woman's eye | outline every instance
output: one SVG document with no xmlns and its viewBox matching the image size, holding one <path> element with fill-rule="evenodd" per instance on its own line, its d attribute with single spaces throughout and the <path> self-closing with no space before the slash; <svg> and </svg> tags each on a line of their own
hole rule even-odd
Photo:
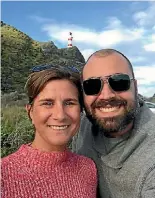
<svg viewBox="0 0 155 198">
<path fill-rule="evenodd" d="M 75 105 L 75 103 L 71 101 L 66 101 L 65 104 L 65 105 L 69 106 L 67 105 Z"/>
<path fill-rule="evenodd" d="M 42 104 L 43 105 L 48 106 L 52 106 L 54 104 L 50 101 L 47 101 Z"/>
</svg>

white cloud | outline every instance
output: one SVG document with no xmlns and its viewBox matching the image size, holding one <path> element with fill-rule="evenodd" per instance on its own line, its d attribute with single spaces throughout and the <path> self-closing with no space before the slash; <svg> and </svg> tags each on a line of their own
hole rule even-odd
<svg viewBox="0 0 155 198">
<path fill-rule="evenodd" d="M 35 21 L 37 21 L 39 23 L 43 23 L 54 22 L 54 20 L 49 18 L 42 17 L 35 15 L 30 16 L 28 17 Z"/>
<path fill-rule="evenodd" d="M 138 25 L 143 26 L 149 26 L 154 25 L 155 15 L 155 2 L 149 2 L 149 7 L 146 9 L 142 11 L 140 11 L 134 14 L 133 17 L 133 18 Z"/>
<path fill-rule="evenodd" d="M 109 17 L 107 20 L 107 27 L 108 29 L 112 29 L 120 27 L 122 27 L 122 22 L 116 17 Z"/>
<path fill-rule="evenodd" d="M 147 51 L 150 51 L 155 52 L 155 42 L 150 44 L 144 45 L 144 49 Z"/>
<path fill-rule="evenodd" d="M 66 42 L 68 38 L 68 33 L 71 32 L 73 33 L 74 40 L 78 42 L 80 41 L 83 42 L 83 41 L 87 42 L 91 40 L 93 41 L 97 39 L 97 34 L 89 29 L 84 28 L 70 24 L 47 24 L 49 25 L 44 25 L 43 30 L 44 31 L 49 35 L 49 37 L 53 38 L 62 42 Z"/>
<path fill-rule="evenodd" d="M 146 57 L 142 56 L 135 56 L 137 57 L 132 56 L 134 57 L 129 57 L 129 60 L 133 63 L 140 63 L 146 60 Z"/>
<path fill-rule="evenodd" d="M 155 41 L 155 34 L 152 34 L 151 38 L 152 36 L 152 41 Z"/>
<path fill-rule="evenodd" d="M 95 52 L 95 49 L 85 49 L 81 51 L 81 52 L 85 59 L 86 62 L 88 58 L 91 54 Z"/>
<path fill-rule="evenodd" d="M 138 92 L 144 96 L 151 97 L 155 92 L 155 65 L 151 65 L 153 66 L 148 66 L 134 67 L 135 78 L 137 79 L 138 88 Z"/>
<path fill-rule="evenodd" d="M 98 48 L 105 47 L 103 48 L 108 47 L 114 46 L 122 42 L 129 42 L 134 41 L 138 39 L 141 39 L 144 33 L 144 31 L 142 28 L 140 29 L 133 28 L 129 29 L 125 27 L 120 27 L 120 29 L 116 26 L 115 29 L 109 29 L 105 28 L 105 30 L 99 32 L 86 28 L 69 24 L 47 24 L 49 25 L 44 25 L 43 30 L 44 31 L 49 35 L 49 37 L 64 43 L 65 42 L 67 41 L 68 36 L 68 32 L 73 32 L 74 41 L 77 43 L 81 43 L 89 45 L 93 45 L 95 47 L 100 47 Z M 119 23 L 115 21 L 115 25 L 115 26 Z M 114 24 L 110 24 L 110 27 L 114 25 Z M 120 26 L 120 22 L 119 25 Z"/>
<path fill-rule="evenodd" d="M 148 66 L 134 67 L 135 76 L 138 81 L 138 84 L 141 85 L 150 85 L 154 84 L 154 89 L 155 87 L 155 65 L 151 66 Z"/>
<path fill-rule="evenodd" d="M 145 44 L 143 47 L 145 50 L 145 51 L 149 51 L 154 52 L 155 50 L 155 34 L 151 34 L 153 35 L 150 35 L 150 39 L 149 37 L 150 43 Z"/>
<path fill-rule="evenodd" d="M 153 86 L 147 86 L 149 87 L 139 86 L 138 89 L 138 93 L 146 97 L 152 97 L 154 95 L 155 91 L 155 85 Z"/>
<path fill-rule="evenodd" d="M 145 23 L 145 19 L 147 16 L 148 15 L 144 12 L 140 11 L 140 12 L 135 13 L 133 17 L 136 22 L 140 24 L 138 25 L 144 25 Z"/>
</svg>

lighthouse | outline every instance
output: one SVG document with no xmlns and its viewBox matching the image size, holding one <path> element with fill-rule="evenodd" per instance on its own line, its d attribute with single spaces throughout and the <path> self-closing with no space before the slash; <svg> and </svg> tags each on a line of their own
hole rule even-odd
<svg viewBox="0 0 155 198">
<path fill-rule="evenodd" d="M 73 46 L 72 43 L 73 37 L 72 36 L 72 32 L 69 32 L 68 43 L 68 48 L 71 48 Z"/>
</svg>

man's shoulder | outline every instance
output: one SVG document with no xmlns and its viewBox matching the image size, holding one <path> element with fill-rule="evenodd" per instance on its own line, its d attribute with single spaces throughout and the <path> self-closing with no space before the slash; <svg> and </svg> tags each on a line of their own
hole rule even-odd
<svg viewBox="0 0 155 198">
<path fill-rule="evenodd" d="M 87 133 L 88 133 L 88 129 L 91 130 L 92 123 L 90 122 L 86 115 L 86 114 L 83 113 L 81 117 L 81 120 L 79 134 L 81 135 Z"/>
<path fill-rule="evenodd" d="M 145 166 L 141 169 L 141 173 L 137 181 L 136 186 L 136 197 L 145 197 L 150 198 L 154 197 L 155 193 L 155 156 L 153 153 L 152 157 L 150 157 L 144 165 Z"/>
<path fill-rule="evenodd" d="M 72 151 L 75 152 L 80 153 L 81 148 L 82 148 L 84 145 L 85 149 L 90 146 L 92 138 L 92 134 L 91 129 L 92 125 L 84 113 L 81 117 L 81 121 L 79 130 L 77 134 L 73 137 L 72 144 Z"/>
<path fill-rule="evenodd" d="M 134 128 L 140 131 L 142 132 L 140 133 L 144 133 L 148 135 L 152 135 L 154 138 L 155 132 L 155 115 L 146 105 L 144 101 L 143 103 L 142 101 L 140 110 L 139 112 L 135 119 L 134 125 L 136 126 Z"/>
</svg>

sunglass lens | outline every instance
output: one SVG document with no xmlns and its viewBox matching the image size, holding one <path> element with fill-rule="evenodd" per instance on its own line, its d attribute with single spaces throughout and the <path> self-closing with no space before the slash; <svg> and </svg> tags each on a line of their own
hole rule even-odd
<svg viewBox="0 0 155 198">
<path fill-rule="evenodd" d="M 83 88 L 86 95 L 96 95 L 100 92 L 102 84 L 101 79 L 87 79 L 89 80 L 85 80 L 83 83 Z"/>
<path fill-rule="evenodd" d="M 109 84 L 114 91 L 127 91 L 130 87 L 130 79 L 128 75 L 126 74 L 116 74 L 118 75 L 114 75 L 109 78 Z"/>
</svg>

